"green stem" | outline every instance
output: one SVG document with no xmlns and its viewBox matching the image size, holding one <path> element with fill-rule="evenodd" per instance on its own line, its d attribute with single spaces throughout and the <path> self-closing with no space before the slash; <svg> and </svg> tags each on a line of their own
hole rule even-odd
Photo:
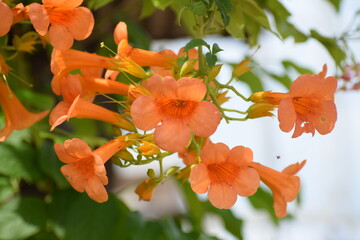
<svg viewBox="0 0 360 240">
<path fill-rule="evenodd" d="M 232 112 L 234 112 L 242 114 L 248 114 L 248 112 L 238 111 L 240 110 L 230 109 L 222 108 L 223 111 Z"/>
<path fill-rule="evenodd" d="M 220 83 L 214 79 L 215 84 L 219 87 L 225 89 L 223 88 L 228 89 L 232 91 L 238 96 L 244 100 L 244 101 L 248 102 L 251 101 L 240 93 L 232 86 L 225 85 Z"/>
</svg>

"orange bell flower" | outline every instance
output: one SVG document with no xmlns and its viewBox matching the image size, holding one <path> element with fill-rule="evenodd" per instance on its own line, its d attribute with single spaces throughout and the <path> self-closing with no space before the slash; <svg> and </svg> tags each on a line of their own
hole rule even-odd
<svg viewBox="0 0 360 240">
<path fill-rule="evenodd" d="M 9 137 L 13 130 L 21 130 L 29 127 L 39 121 L 43 118 L 48 114 L 49 110 L 44 111 L 39 113 L 32 113 L 26 110 L 24 107 L 15 95 L 8 87 L 3 81 L 0 81 L 0 102 L 3 112 L 5 116 L 5 125 L 0 132 L 0 142 L 5 141 L 7 137 Z"/>
<path fill-rule="evenodd" d="M 117 55 L 121 58 L 128 57 L 141 66 L 167 66 L 176 64 L 176 58 L 173 54 L 169 54 L 169 50 L 162 51 L 158 52 L 154 52 L 137 48 L 131 47 L 128 42 L 128 38 L 127 25 L 123 22 L 119 22 L 115 28 L 114 33 L 114 40 L 117 45 L 118 43 Z"/>
<path fill-rule="evenodd" d="M 191 187 L 194 192 L 201 194 L 208 192 L 208 196 L 209 200 L 216 208 L 225 209 L 231 208 L 235 203 L 237 199 L 237 195 L 244 196 L 249 196 L 254 194 L 257 190 L 260 184 L 260 179 L 259 175 L 255 169 L 249 167 L 253 159 L 252 149 L 241 146 L 234 147 L 230 151 L 229 147 L 222 143 L 212 144 L 214 143 L 208 143 L 203 148 L 200 154 L 201 162 L 191 169 L 190 178 Z"/>
<path fill-rule="evenodd" d="M 54 146 L 55 151 L 59 159 L 66 164 L 60 168 L 62 173 L 76 191 L 81 192 L 86 192 L 90 198 L 100 203 L 108 200 L 108 195 L 104 185 L 108 185 L 108 178 L 106 175 L 106 170 L 104 164 L 114 155 L 118 152 L 126 148 L 126 141 L 124 141 L 124 136 L 122 136 L 105 144 L 93 151 L 90 148 L 86 143 L 81 140 L 76 138 L 64 141 L 64 145 L 57 143 Z"/>
<path fill-rule="evenodd" d="M 60 88 L 62 95 L 67 102 L 72 102 L 78 95 L 85 100 L 92 101 L 95 96 L 100 93 L 107 94 L 116 94 L 127 95 L 129 90 L 129 85 L 119 82 L 101 78 L 99 77 L 102 73 L 102 69 L 81 69 L 82 74 L 70 75 L 70 74 L 60 80 Z"/>
<path fill-rule="evenodd" d="M 287 202 L 293 201 L 296 197 L 300 190 L 300 179 L 298 176 L 294 176 L 297 172 L 301 170 L 304 165 L 305 165 L 306 161 L 305 160 L 300 163 L 293 164 L 284 169 L 282 172 L 279 172 L 255 162 L 250 163 L 249 166 L 255 169 L 259 173 L 261 181 L 262 181 L 270 188 L 273 193 L 274 202 L 273 206 L 277 217 L 285 217 L 287 214 L 286 210 L 287 206 Z"/>
<path fill-rule="evenodd" d="M 153 192 L 156 187 L 159 183 L 154 181 L 150 178 L 147 178 L 145 181 L 138 185 L 136 189 L 135 188 L 135 193 L 139 196 L 139 200 L 148 201 L 150 201 L 153 196 Z"/>
<path fill-rule="evenodd" d="M 65 121 L 73 117 L 82 118 L 86 118 L 98 120 L 110 123 L 117 127 L 130 131 L 135 131 L 134 125 L 128 120 L 118 113 L 114 112 L 102 107 L 85 100 L 77 96 L 71 103 L 64 101 L 57 104 L 50 114 L 49 122 L 51 126 L 51 131 L 56 127 Z"/>
<path fill-rule="evenodd" d="M 142 130 L 147 131 L 155 128 L 154 136 L 155 144 L 164 150 L 172 152 L 183 152 L 190 140 L 191 134 L 191 130 L 196 136 L 207 137 L 214 133 L 220 121 L 220 112 L 213 103 L 202 101 L 207 91 L 205 84 L 198 79 L 194 78 L 182 78 L 177 81 L 173 78 L 168 76 L 163 79 L 160 76 L 156 75 L 149 78 L 143 85 L 153 96 L 141 96 L 135 99 L 131 106 L 130 110 L 135 126 Z"/>
<path fill-rule="evenodd" d="M 13 14 L 9 6 L 5 3 L 4 3 L 0 0 L 0 14 L 1 18 L 0 29 L 0 37 L 6 35 L 10 30 L 11 26 L 13 22 Z"/>
<path fill-rule="evenodd" d="M 79 7 L 83 0 L 68 0 L 64 1 L 54 0 L 42 0 L 43 5 L 37 3 L 33 3 L 28 6 L 28 15 L 35 29 L 39 35 L 44 36 L 48 34 L 49 38 L 49 41 L 54 48 L 61 50 L 69 49 L 73 44 L 74 39 L 79 40 L 86 39 L 92 32 L 94 25 L 94 18 L 91 11 L 85 7 Z"/>
<path fill-rule="evenodd" d="M 142 78 L 146 78 L 146 74 L 144 70 L 138 65 L 130 59 L 117 59 L 105 57 L 95 54 L 88 53 L 71 49 L 63 51 L 58 50 L 54 49 L 51 59 L 51 70 L 54 75 L 51 83 L 54 94 L 61 95 L 60 84 L 60 80 L 67 74 L 71 71 L 76 69 L 95 68 L 105 68 L 129 73 L 137 77 Z"/>
</svg>

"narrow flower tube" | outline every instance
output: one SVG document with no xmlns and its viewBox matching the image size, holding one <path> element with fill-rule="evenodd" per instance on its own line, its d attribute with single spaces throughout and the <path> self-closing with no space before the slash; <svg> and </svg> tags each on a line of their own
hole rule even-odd
<svg viewBox="0 0 360 240">
<path fill-rule="evenodd" d="M 21 130 L 29 127 L 39 121 L 46 116 L 49 112 L 49 110 L 44 111 L 39 113 L 32 113 L 26 110 L 25 108 L 14 94 L 3 81 L 0 81 L 0 102 L 2 110 L 5 116 L 5 125 L 0 132 L 0 142 L 5 141 L 7 137 L 9 137 L 13 130 Z"/>
<path fill-rule="evenodd" d="M 67 74 L 71 71 L 76 69 L 91 68 L 105 68 L 114 70 L 119 71 L 123 71 L 131 74 L 137 77 L 142 78 L 146 78 L 146 73 L 140 66 L 136 64 L 132 61 L 128 59 L 117 59 L 105 57 L 96 54 L 88 53 L 71 49 L 63 51 L 58 50 L 54 49 L 51 59 L 51 70 L 54 75 L 51 83 L 54 94 L 61 95 L 60 84 L 60 80 Z"/>
<path fill-rule="evenodd" d="M 50 115 L 49 122 L 51 126 L 51 131 L 56 127 L 65 121 L 70 119 L 74 117 L 81 118 L 86 118 L 98 120 L 110 123 L 117 127 L 130 131 L 135 131 L 135 128 L 131 122 L 118 113 L 114 112 L 102 107 L 85 100 L 77 96 L 72 103 L 70 103 L 63 101 L 58 104 L 52 111 Z"/>
<path fill-rule="evenodd" d="M 58 143 L 54 145 L 55 152 L 60 160 L 61 161 L 67 164 L 60 168 L 62 173 L 76 191 L 81 192 L 86 192 L 90 198 L 99 203 L 104 202 L 108 200 L 108 195 L 104 185 L 108 185 L 108 178 L 106 174 L 106 170 L 104 164 L 114 155 L 118 152 L 126 148 L 127 144 L 125 140 L 125 136 L 122 136 L 105 144 L 93 151 L 89 148 L 88 144 L 77 138 L 66 140 L 63 145 Z"/>
<path fill-rule="evenodd" d="M 294 176 L 297 172 L 301 170 L 304 165 L 305 165 L 306 161 L 305 160 L 300 163 L 293 164 L 284 169 L 281 173 L 277 171 L 262 165 L 258 163 L 252 162 L 249 166 L 255 169 L 259 173 L 261 181 L 262 181 L 270 188 L 273 193 L 274 202 L 273 206 L 277 217 L 285 217 L 287 214 L 286 210 L 287 208 L 287 202 L 293 201 L 296 197 L 300 190 L 300 179 L 298 176 Z"/>
</svg>

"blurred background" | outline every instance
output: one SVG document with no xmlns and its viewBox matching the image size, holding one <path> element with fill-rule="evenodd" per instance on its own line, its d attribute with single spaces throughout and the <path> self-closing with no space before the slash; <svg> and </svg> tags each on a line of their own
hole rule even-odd
<svg viewBox="0 0 360 240">
<path fill-rule="evenodd" d="M 299 198 L 288 205 L 289 218 L 277 219 L 272 209 L 272 195 L 265 186 L 252 198 L 240 198 L 231 211 L 214 209 L 206 200 L 206 195 L 195 195 L 187 184 L 179 186 L 177 180 L 167 180 L 156 188 L 153 199 L 149 202 L 139 201 L 134 191 L 137 185 L 147 177 L 146 172 L 149 167 L 132 166 L 128 168 L 120 168 L 109 162 L 106 166 L 110 181 L 107 189 L 113 193 L 107 203 L 97 204 L 71 188 L 59 171 L 61 164 L 53 150 L 53 143 L 74 137 L 80 138 L 95 148 L 113 137 L 113 130 L 109 125 L 86 119 L 73 119 L 50 134 L 47 119 L 28 130 L 17 131 L 4 143 L 0 143 L 0 240 L 56 240 L 60 239 L 77 240 L 138 240 L 148 239 L 165 240 L 205 239 L 286 240 L 360 240 L 360 127 L 359 123 L 360 115 L 360 90 L 339 90 L 335 96 L 338 113 L 338 118 L 335 128 L 330 134 L 322 136 L 316 133 L 314 137 L 308 134 L 292 140 L 291 134 L 280 131 L 276 116 L 227 124 L 223 121 L 211 138 L 212 142 L 224 142 L 230 147 L 241 145 L 252 148 L 255 161 L 280 171 L 288 165 L 306 159 L 307 163 L 300 173 L 302 189 Z M 217 43 L 223 51 L 218 53 L 219 62 L 225 63 L 218 78 L 224 84 L 231 76 L 232 67 L 248 56 L 252 56 L 253 72 L 242 75 L 234 86 L 247 97 L 254 91 L 269 90 L 287 93 L 289 84 L 302 73 L 319 73 L 325 63 L 328 67 L 328 74 L 339 78 L 339 87 L 349 83 L 342 79 L 346 63 L 352 65 L 360 62 L 360 0 L 270 0 L 266 1 L 256 0 L 257 4 L 264 8 L 272 27 L 277 29 L 284 40 L 256 24 L 250 29 L 244 29 L 244 37 L 234 40 L 232 30 L 216 32 L 206 37 L 205 41 L 210 44 Z M 157 51 L 169 48 L 176 52 L 191 40 L 189 26 L 185 23 L 177 25 L 176 10 L 165 7 L 162 11 L 153 6 L 166 6 L 166 1 L 156 0 L 136 0 L 88 0 L 83 3 L 94 11 L 95 25 L 93 33 L 88 39 L 75 43 L 73 48 L 108 56 L 112 54 L 100 46 L 100 41 L 114 51 L 113 31 L 118 21 L 125 21 L 128 27 L 131 46 Z M 18 97 L 34 112 L 51 108 L 62 99 L 51 93 L 50 83 L 52 76 L 49 66 L 51 48 L 39 45 L 31 54 L 25 53 L 8 62 L 18 76 L 8 76 L 11 84 Z M 16 34 L 33 30 L 29 24 L 15 24 L 9 35 L 9 43 Z M 227 108 L 247 110 L 248 104 L 234 97 L 225 104 Z M 292 14 L 287 18 L 270 7 L 278 1 Z M 183 163 L 175 154 L 166 160 L 167 167 Z M 32 89 L 18 79 L 24 79 L 34 84 Z M 12 1 L 29 4 L 33 1 Z M 359 74 L 355 80 L 360 81 Z M 99 98 L 97 102 L 106 100 Z"/>
</svg>

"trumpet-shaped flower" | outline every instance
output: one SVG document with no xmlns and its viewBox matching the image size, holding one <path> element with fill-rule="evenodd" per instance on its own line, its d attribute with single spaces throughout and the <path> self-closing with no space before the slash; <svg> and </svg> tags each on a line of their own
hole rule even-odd
<svg viewBox="0 0 360 240">
<path fill-rule="evenodd" d="M 321 73 L 317 74 L 305 74 L 300 76 L 291 84 L 289 93 L 263 92 L 256 93 L 251 96 L 249 100 L 256 102 L 266 102 L 271 104 L 278 105 L 278 117 L 280 125 L 280 129 L 285 132 L 289 132 L 295 127 L 292 137 L 294 138 L 299 136 L 303 133 L 312 133 L 313 136 L 316 130 L 321 134 L 327 134 L 333 130 L 337 117 L 336 106 L 334 102 L 334 96 L 337 86 L 337 79 L 334 77 L 326 77 L 327 67 L 325 64 Z"/>
<path fill-rule="evenodd" d="M 85 100 L 92 101 L 95 96 L 100 93 L 107 94 L 116 94 L 127 95 L 129 89 L 129 85 L 119 82 L 106 79 L 100 78 L 101 72 L 102 74 L 102 69 L 81 69 L 82 74 L 70 75 L 70 74 L 60 80 L 60 88 L 62 95 L 67 102 L 72 102 L 78 95 Z"/>
<path fill-rule="evenodd" d="M 137 193 L 139 197 L 139 200 L 147 201 L 151 200 L 152 196 L 153 196 L 153 192 L 156 187 L 159 183 L 160 182 L 155 182 L 153 179 L 149 178 L 148 177 L 145 181 L 138 185 L 135 191 L 136 195 Z"/>
<path fill-rule="evenodd" d="M 0 0 L 0 14 L 1 18 L 0 29 L 0 37 L 6 35 L 9 31 L 13 22 L 13 14 L 9 6 L 5 3 L 4 3 Z"/>
<path fill-rule="evenodd" d="M 118 113 L 114 112 L 102 107 L 85 100 L 78 96 L 70 103 L 65 101 L 59 102 L 56 106 L 52 111 L 50 115 L 49 122 L 51 126 L 51 131 L 56 127 L 65 121 L 73 117 L 82 118 L 86 118 L 98 120 L 111 123 L 115 126 L 130 131 L 134 131 L 135 129 L 132 123 L 128 120 Z"/>
<path fill-rule="evenodd" d="M 26 110 L 24 107 L 15 95 L 8 87 L 3 81 L 0 81 L 0 102 L 2 110 L 5 116 L 5 125 L 0 132 L 0 142 L 5 141 L 7 137 L 9 137 L 13 130 L 21 130 L 29 127 L 39 121 L 47 115 L 49 111 L 48 110 L 38 113 L 32 113 Z"/>
<path fill-rule="evenodd" d="M 124 137 L 120 137 L 105 144 L 93 151 L 90 148 L 86 143 L 81 140 L 76 138 L 64 141 L 64 145 L 57 143 L 54 146 L 55 151 L 59 159 L 66 164 L 59 169 L 66 178 L 74 189 L 79 192 L 86 192 L 90 198 L 100 203 L 108 200 L 108 195 L 104 185 L 108 185 L 108 178 L 106 175 L 106 170 L 104 164 L 114 155 L 126 147 L 126 141 L 124 141 Z"/>
<path fill-rule="evenodd" d="M 182 78 L 177 81 L 173 78 L 168 76 L 164 78 L 156 75 L 151 77 L 144 83 L 144 87 L 148 89 L 152 96 L 141 96 L 135 99 L 130 110 L 135 126 L 142 130 L 147 131 L 155 128 L 154 136 L 155 144 L 166 151 L 175 152 L 183 152 L 188 144 L 191 136 L 191 130 L 196 136 L 207 137 L 214 133 L 220 121 L 220 112 L 213 103 L 202 101 L 206 93 L 206 87 L 199 79 L 191 78 Z"/>
<path fill-rule="evenodd" d="M 54 75 L 51 83 L 54 93 L 59 95 L 61 94 L 60 85 L 60 80 L 67 74 L 71 71 L 76 69 L 93 68 L 101 68 L 114 69 L 112 70 L 127 72 L 137 77 L 141 78 L 145 78 L 146 74 L 144 70 L 138 65 L 130 59 L 117 59 L 105 57 L 98 55 L 79 51 L 71 49 L 63 51 L 58 50 L 54 49 L 51 59 L 51 70 Z"/>
<path fill-rule="evenodd" d="M 175 54 L 172 54 L 167 50 L 156 52 L 131 47 L 128 42 L 128 38 L 127 25 L 123 22 L 119 22 L 116 27 L 114 31 L 114 39 L 116 44 L 118 44 L 117 55 L 121 58 L 128 57 L 141 66 L 168 66 L 176 64 L 176 58 Z"/>
<path fill-rule="evenodd" d="M 202 194 L 208 192 L 209 201 L 216 207 L 222 209 L 227 209 L 232 207 L 235 203 L 237 199 L 237 195 L 244 196 L 249 196 L 254 194 L 257 190 L 260 183 L 260 179 L 259 175 L 255 169 L 249 167 L 252 162 L 253 154 L 251 149 L 241 146 L 234 147 L 230 150 L 225 144 L 221 143 L 214 144 L 208 143 L 202 150 L 200 154 L 201 162 L 192 168 L 190 176 L 190 181 L 193 191 Z"/>
<path fill-rule="evenodd" d="M 303 162 L 290 165 L 281 172 L 272 169 L 254 162 L 249 165 L 253 168 L 259 173 L 261 181 L 262 181 L 270 188 L 273 193 L 274 202 L 273 206 L 277 217 L 285 217 L 287 214 L 286 210 L 287 208 L 287 202 L 290 202 L 294 200 L 299 192 L 300 188 L 300 179 L 298 176 L 294 176 L 297 172 L 301 170 L 304 165 L 305 165 L 306 161 L 304 160 Z"/>
<path fill-rule="evenodd" d="M 77 40 L 82 40 L 87 38 L 92 32 L 94 25 L 94 18 L 90 10 L 85 7 L 79 7 L 83 1 L 80 0 L 42 0 L 43 5 L 36 3 L 30 4 L 28 8 L 28 15 L 36 31 L 42 36 L 49 35 L 49 41 L 54 48 L 61 50 L 69 49 L 73 44 L 74 39 Z"/>
</svg>

